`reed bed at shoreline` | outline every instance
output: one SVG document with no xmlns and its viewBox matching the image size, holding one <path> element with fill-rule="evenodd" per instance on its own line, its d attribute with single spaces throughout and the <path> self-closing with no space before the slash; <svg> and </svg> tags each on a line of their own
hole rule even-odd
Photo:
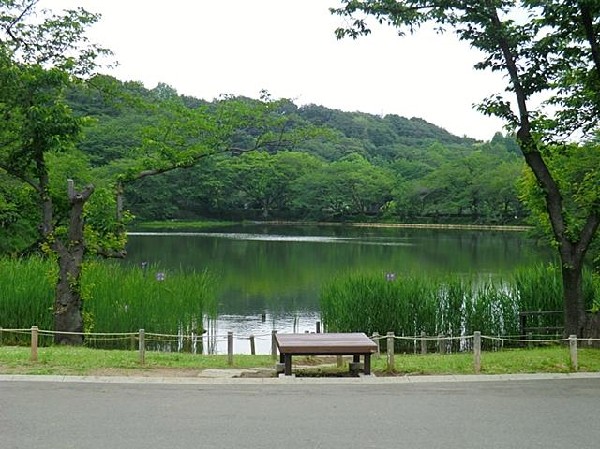
<svg viewBox="0 0 600 449">
<path fill-rule="evenodd" d="M 464 276 L 434 275 L 427 273 L 416 273 L 394 277 L 380 273 L 349 273 L 336 278 L 323 287 L 321 295 L 321 311 L 323 324 L 328 332 L 364 332 L 368 334 L 393 332 L 398 336 L 416 336 L 423 332 L 430 336 L 444 335 L 451 337 L 470 335 L 476 330 L 491 336 L 520 336 L 519 311 L 563 311 L 561 271 L 553 265 L 541 265 L 521 269 L 501 276 L 491 276 L 483 278 L 478 274 Z M 587 308 L 597 307 L 600 300 L 600 290 L 589 272 L 585 272 L 584 289 Z M 530 317 L 529 324 L 536 327 L 558 327 L 562 325 L 562 315 Z M 409 351 L 410 344 L 396 342 L 398 352 Z M 455 340 L 451 349 L 458 350 L 465 349 L 460 340 Z"/>
<path fill-rule="evenodd" d="M 204 316 L 216 314 L 216 278 L 208 271 L 199 272 L 178 270 L 162 270 L 159 266 L 149 265 L 142 267 L 126 267 L 110 262 L 87 262 L 83 268 L 81 283 L 82 287 L 84 326 L 85 332 L 119 333 L 144 328 L 147 332 L 173 334 L 180 332 L 201 334 L 203 330 Z M 23 260 L 0 259 L 0 326 L 6 328 L 26 328 L 34 324 L 43 329 L 54 329 L 52 313 L 54 297 L 55 270 L 52 262 L 37 257 Z M 119 346 L 119 341 L 100 343 L 105 347 Z"/>
<path fill-rule="evenodd" d="M 324 286 L 321 295 L 321 317 L 326 331 L 378 333 L 394 332 L 396 336 L 439 335 L 459 337 L 478 331 L 491 336 L 519 336 L 519 311 L 562 310 L 562 287 L 560 269 L 553 265 L 537 265 L 502 275 L 483 277 L 479 274 L 466 275 L 435 275 L 427 273 L 410 274 L 388 279 L 381 273 L 352 273 L 339 276 Z M 178 270 L 166 271 L 155 265 L 128 267 L 110 262 L 87 262 L 84 268 L 81 285 L 84 302 L 84 323 L 86 332 L 113 333 L 129 333 L 143 327 L 149 334 L 202 334 L 204 316 L 217 316 L 216 293 L 218 281 L 209 271 L 198 272 Z M 0 259 L 0 328 L 25 328 L 36 325 L 43 329 L 53 329 L 52 314 L 55 276 L 55 264 L 37 257 L 23 260 Z M 600 283 L 586 271 L 584 286 L 587 308 L 600 307 Z M 562 316 L 540 316 L 531 319 L 530 325 L 540 327 L 562 325 Z M 123 347 L 124 342 L 98 342 L 99 347 Z M 449 349 L 464 350 L 464 342 L 457 339 Z M 406 348 L 397 347 L 399 352 L 409 352 Z"/>
</svg>

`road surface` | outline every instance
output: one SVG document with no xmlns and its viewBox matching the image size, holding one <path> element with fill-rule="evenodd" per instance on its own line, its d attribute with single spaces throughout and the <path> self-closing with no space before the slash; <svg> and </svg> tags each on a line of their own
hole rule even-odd
<svg viewBox="0 0 600 449">
<path fill-rule="evenodd" d="M 467 382 L 379 383 L 312 383 L 277 381 L 267 384 L 178 384 L 0 381 L 0 449 L 30 448 L 76 449 L 255 448 L 409 448 L 413 449 L 518 448 L 558 448 L 597 449 L 600 445 L 600 378 Z"/>
</svg>

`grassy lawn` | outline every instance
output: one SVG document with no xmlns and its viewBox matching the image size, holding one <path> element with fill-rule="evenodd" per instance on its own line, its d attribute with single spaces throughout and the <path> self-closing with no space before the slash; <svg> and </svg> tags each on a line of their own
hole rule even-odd
<svg viewBox="0 0 600 449">
<path fill-rule="evenodd" d="M 140 364 L 139 355 L 137 351 L 104 350 L 75 347 L 49 347 L 39 348 L 37 362 L 30 361 L 30 348 L 9 346 L 0 348 L 0 374 L 108 375 L 145 375 L 158 374 L 165 375 L 194 376 L 204 369 L 251 368 L 274 369 L 274 361 L 269 355 L 234 355 L 234 365 L 229 367 L 227 355 L 198 355 L 183 353 L 146 352 L 144 365 Z M 482 374 L 533 373 L 565 373 L 572 372 L 568 349 L 564 347 L 508 350 L 482 353 Z M 473 374 L 473 358 L 470 353 L 443 355 L 432 354 L 424 355 L 395 355 L 395 372 L 388 372 L 385 355 L 372 357 L 372 371 L 377 375 L 418 375 Z M 294 357 L 294 365 L 310 366 L 300 371 L 315 375 L 347 371 L 347 367 L 337 368 L 335 358 L 307 357 Z M 580 348 L 578 354 L 579 372 L 600 372 L 600 350 Z"/>
</svg>

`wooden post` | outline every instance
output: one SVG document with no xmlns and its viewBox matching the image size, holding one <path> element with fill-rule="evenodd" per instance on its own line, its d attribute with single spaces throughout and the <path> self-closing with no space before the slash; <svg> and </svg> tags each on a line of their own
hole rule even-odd
<svg viewBox="0 0 600 449">
<path fill-rule="evenodd" d="M 31 331 L 31 361 L 35 361 L 34 362 L 38 360 L 38 327 L 36 326 L 32 326 Z"/>
<path fill-rule="evenodd" d="M 578 369 L 578 358 L 577 339 L 577 335 L 570 335 L 569 337 L 570 357 L 572 366 L 575 371 L 579 370 Z"/>
<path fill-rule="evenodd" d="M 386 342 L 387 350 L 387 365 L 388 371 L 392 371 L 395 369 L 394 350 L 394 333 L 392 332 L 388 332 L 387 335 L 387 344 Z"/>
<path fill-rule="evenodd" d="M 373 341 L 376 343 L 377 347 L 377 348 L 376 354 L 378 358 L 380 355 L 380 336 L 378 332 L 374 332 L 372 336 Z"/>
<path fill-rule="evenodd" d="M 427 332 L 423 331 L 421 333 L 421 354 L 427 354 L 427 346 L 426 333 Z"/>
<path fill-rule="evenodd" d="M 532 332 L 528 332 L 527 335 L 527 340 L 528 348 L 531 349 L 533 348 L 533 334 Z"/>
<path fill-rule="evenodd" d="M 446 353 L 446 342 L 444 338 L 444 335 L 440 334 L 438 337 L 438 352 L 443 355 L 444 354 Z"/>
<path fill-rule="evenodd" d="M 141 365 L 145 365 L 145 330 L 140 328 L 139 333 L 139 360 Z"/>
<path fill-rule="evenodd" d="M 203 341 L 204 339 L 202 334 L 196 336 L 197 343 L 196 344 L 197 349 L 196 351 L 197 353 L 202 355 L 204 352 L 204 346 Z"/>
<path fill-rule="evenodd" d="M 255 350 L 255 339 L 254 335 L 250 335 L 249 340 L 250 338 L 250 349 L 251 355 L 255 355 L 256 351 Z"/>
<path fill-rule="evenodd" d="M 316 323 L 316 333 L 321 333 L 321 324 L 318 320 Z"/>
<path fill-rule="evenodd" d="M 68 198 L 70 199 L 75 197 L 75 190 L 74 181 L 71 179 L 67 179 L 67 188 Z"/>
<path fill-rule="evenodd" d="M 3 344 L 3 329 L 4 328 L 0 327 L 0 346 L 4 345 Z"/>
<path fill-rule="evenodd" d="M 481 331 L 474 331 L 473 344 L 474 366 L 475 373 L 480 373 L 481 369 Z"/>
<path fill-rule="evenodd" d="M 523 312 L 522 311 L 519 315 L 519 319 L 520 329 L 521 340 L 526 339 L 526 335 L 525 330 L 527 326 L 527 315 Z M 522 341 L 521 346 L 525 346 L 525 343 L 526 342 Z"/>
<path fill-rule="evenodd" d="M 228 365 L 231 366 L 233 365 L 233 333 L 232 331 L 228 331 L 227 336 L 228 357 Z"/>
<path fill-rule="evenodd" d="M 277 330 L 273 330 L 272 333 L 272 344 L 271 355 L 273 360 L 276 360 L 277 358 L 277 343 L 276 338 Z"/>
</svg>

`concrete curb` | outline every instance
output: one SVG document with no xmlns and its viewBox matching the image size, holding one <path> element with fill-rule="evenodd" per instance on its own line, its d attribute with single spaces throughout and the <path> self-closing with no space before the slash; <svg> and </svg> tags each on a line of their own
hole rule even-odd
<svg viewBox="0 0 600 449">
<path fill-rule="evenodd" d="M 344 377 L 336 378 L 320 378 L 285 376 L 274 378 L 234 378 L 225 369 L 222 377 L 152 377 L 130 376 L 71 376 L 49 375 L 0 375 L 0 382 L 33 382 L 131 384 L 202 385 L 291 385 L 313 384 L 374 385 L 439 383 L 482 382 L 518 381 L 551 380 L 590 379 L 600 379 L 600 372 L 580 373 L 566 373 L 512 374 L 490 375 L 399 376 L 395 377 L 386 377 L 364 376 L 353 378 Z"/>
</svg>

